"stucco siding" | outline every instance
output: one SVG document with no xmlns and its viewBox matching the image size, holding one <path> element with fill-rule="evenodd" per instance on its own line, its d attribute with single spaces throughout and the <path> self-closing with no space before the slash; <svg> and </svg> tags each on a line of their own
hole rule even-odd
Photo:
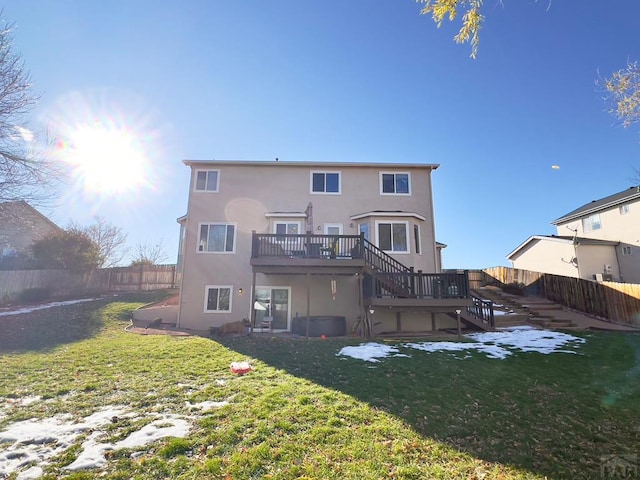
<svg viewBox="0 0 640 480">
<path fill-rule="evenodd" d="M 582 219 L 570 221 L 557 226 L 558 235 L 572 235 L 571 232 L 577 229 L 577 236 L 582 237 L 625 242 L 632 245 L 640 246 L 640 201 L 633 201 L 625 204 L 628 208 L 628 213 L 621 213 L 620 205 L 598 212 L 601 228 L 589 231 L 585 231 Z"/>
<path fill-rule="evenodd" d="M 381 165 L 324 166 L 320 165 L 288 165 L 284 162 L 267 164 L 217 163 L 192 165 L 191 183 L 189 187 L 188 213 L 182 223 L 185 229 L 181 266 L 183 270 L 179 321 L 181 326 L 201 330 L 250 317 L 252 269 L 250 262 L 252 233 L 273 233 L 275 223 L 285 221 L 299 224 L 299 234 L 306 232 L 307 219 L 304 213 L 308 204 L 313 203 L 313 234 L 322 234 L 326 224 L 341 224 L 343 235 L 359 235 L 358 224 L 369 224 L 369 241 L 376 242 L 376 222 L 407 222 L 408 253 L 391 255 L 404 264 L 426 272 L 436 272 L 439 268 L 436 258 L 431 182 L 431 166 L 416 167 Z M 331 276 L 313 276 L 310 303 L 310 315 L 341 315 L 347 317 L 349 329 L 359 314 L 357 276 L 336 276 L 336 295 L 331 294 Z M 306 315 L 307 303 L 306 275 L 275 276 L 258 274 L 255 285 L 291 286 L 291 317 Z M 202 225 L 230 223 L 235 231 L 235 244 L 232 252 L 216 253 L 201 251 L 199 241 Z M 232 312 L 204 312 L 206 285 L 231 286 Z M 410 173 L 410 195 L 380 195 L 380 171 Z M 312 172 L 340 172 L 340 194 L 325 194 L 311 193 L 311 176 Z M 218 170 L 218 192 L 194 191 L 198 170 Z M 420 234 L 420 254 L 416 253 L 414 225 L 418 225 Z"/>
<path fill-rule="evenodd" d="M 573 244 L 569 242 L 563 242 L 551 240 L 535 239 L 528 247 L 524 249 L 512 260 L 513 268 L 540 272 L 572 277 L 578 277 L 578 269 L 570 260 L 575 257 L 575 252 Z"/>
</svg>

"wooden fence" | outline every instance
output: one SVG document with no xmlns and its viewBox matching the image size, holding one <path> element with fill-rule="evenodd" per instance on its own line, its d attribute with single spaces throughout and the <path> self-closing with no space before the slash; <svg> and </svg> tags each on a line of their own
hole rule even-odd
<svg viewBox="0 0 640 480">
<path fill-rule="evenodd" d="M 74 273 L 64 270 L 30 270 L 0 271 L 0 305 L 15 302 L 23 291 L 33 289 L 46 289 L 49 296 L 54 297 L 124 291 L 169 289 L 176 287 L 176 265 L 146 265 L 148 266 L 120 267 L 104 269 L 97 269 L 82 273 Z"/>
<path fill-rule="evenodd" d="M 529 271 L 500 266 L 477 271 L 469 272 L 470 279 L 474 280 L 473 288 L 477 288 L 478 284 L 502 286 L 508 284 L 519 284 L 527 294 L 541 296 L 567 307 L 614 322 L 623 323 L 640 327 L 640 284 L 627 284 L 612 282 L 601 282 Z"/>
</svg>

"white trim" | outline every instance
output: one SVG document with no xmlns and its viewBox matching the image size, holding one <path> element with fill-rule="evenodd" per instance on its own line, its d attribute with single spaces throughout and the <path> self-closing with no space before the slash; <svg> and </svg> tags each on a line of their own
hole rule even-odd
<svg viewBox="0 0 640 480">
<path fill-rule="evenodd" d="M 428 220 L 424 216 L 414 212 L 395 212 L 373 211 L 363 213 L 351 216 L 349 220 L 358 220 L 369 217 L 413 217 L 423 221 Z"/>
<path fill-rule="evenodd" d="M 233 285 L 205 285 L 204 306 L 204 313 L 232 313 L 233 289 Z M 218 290 L 226 288 L 230 289 L 229 290 L 229 310 L 207 310 L 209 288 L 217 288 Z"/>
<path fill-rule="evenodd" d="M 375 227 L 376 246 L 382 250 L 386 253 L 391 254 L 411 254 L 411 242 L 409 225 L 409 221 L 397 221 L 379 220 L 375 220 Z M 380 247 L 379 228 L 380 224 L 405 224 L 405 229 L 407 245 L 407 251 L 384 250 Z M 393 226 L 391 230 L 392 236 L 391 240 L 393 245 Z"/>
<path fill-rule="evenodd" d="M 406 171 L 379 171 L 379 194 L 382 196 L 412 196 L 411 181 L 411 176 L 410 172 Z M 388 192 L 383 192 L 383 175 L 394 175 L 394 191 L 395 189 L 395 175 L 407 175 L 408 183 L 408 193 Z"/>
<path fill-rule="evenodd" d="M 233 222 L 215 222 L 211 221 L 209 222 L 201 222 L 198 224 L 198 228 L 196 236 L 196 253 L 201 254 L 236 254 L 236 247 L 238 232 L 237 223 Z M 230 225 L 234 226 L 233 246 L 231 251 L 216 251 L 200 250 L 201 242 L 200 236 L 203 224 L 208 226 L 215 225 Z"/>
<path fill-rule="evenodd" d="M 187 159 L 183 159 L 182 163 L 188 166 L 196 166 L 213 165 L 217 166 L 222 165 L 247 166 L 268 166 L 276 168 L 280 168 L 290 166 L 303 167 L 308 168 L 311 166 L 315 168 L 333 168 L 344 167 L 373 168 L 377 169 L 381 168 L 392 169 L 416 168 L 433 170 L 437 169 L 440 165 L 415 162 L 398 163 L 376 162 L 322 162 L 322 164 L 314 163 L 306 161 L 286 161 L 281 160 L 276 162 L 263 160 L 237 160 L 211 159 L 207 160 Z"/>
<path fill-rule="evenodd" d="M 273 217 L 280 218 L 305 218 L 308 216 L 304 213 L 294 212 L 267 212 L 266 214 L 265 212 L 265 217 L 269 218 Z"/>
<path fill-rule="evenodd" d="M 309 190 L 310 194 L 317 195 L 342 195 L 342 171 L 326 170 L 311 170 L 309 178 Z M 338 174 L 338 192 L 328 192 L 324 191 L 320 192 L 313 191 L 313 174 Z M 326 176 L 324 188 L 326 189 Z"/>
<path fill-rule="evenodd" d="M 198 169 L 194 171 L 194 178 L 193 191 L 200 193 L 219 193 L 220 189 L 220 184 L 221 174 L 220 169 Z M 207 172 L 207 180 L 205 184 L 208 182 L 208 176 L 209 172 L 216 172 L 217 174 L 216 190 L 200 189 L 197 188 L 197 181 L 199 172 Z"/>
<path fill-rule="evenodd" d="M 291 331 L 291 327 L 292 317 L 291 313 L 292 309 L 292 286 L 282 286 L 260 285 L 256 285 L 254 289 L 283 289 L 288 291 L 288 298 L 287 323 L 287 327 L 285 330 L 281 329 L 273 330 L 275 332 Z M 252 302 L 256 301 L 255 290 L 250 297 Z M 254 331 L 261 331 L 264 329 L 254 327 L 253 328 Z"/>
</svg>

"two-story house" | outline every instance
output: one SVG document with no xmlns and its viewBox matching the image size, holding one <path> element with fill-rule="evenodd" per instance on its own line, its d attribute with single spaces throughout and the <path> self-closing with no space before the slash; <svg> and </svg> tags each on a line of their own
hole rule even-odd
<svg viewBox="0 0 640 480">
<path fill-rule="evenodd" d="M 557 227 L 557 235 L 545 236 L 532 236 L 510 253 L 507 258 L 512 262 L 514 268 L 524 269 L 585 279 L 610 280 L 632 283 L 640 283 L 640 187 L 635 186 L 623 191 L 586 204 L 566 214 L 551 223 Z"/>
<path fill-rule="evenodd" d="M 187 214 L 177 220 L 181 224 L 179 263 L 181 278 L 178 326 L 202 331 L 247 318 L 254 329 L 267 328 L 277 331 L 295 330 L 297 321 L 330 317 L 345 317 L 347 333 L 368 324 L 375 332 L 437 329 L 456 325 L 454 312 L 471 304 L 466 273 L 440 273 L 442 244 L 436 242 L 432 196 L 431 173 L 439 166 L 431 164 L 384 164 L 241 161 L 185 160 L 191 172 Z"/>
</svg>

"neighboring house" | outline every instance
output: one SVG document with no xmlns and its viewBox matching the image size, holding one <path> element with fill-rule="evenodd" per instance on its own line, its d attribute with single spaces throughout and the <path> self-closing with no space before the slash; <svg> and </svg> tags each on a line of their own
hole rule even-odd
<svg viewBox="0 0 640 480">
<path fill-rule="evenodd" d="M 178 323 L 181 327 L 202 330 L 250 318 L 255 328 L 267 327 L 274 330 L 296 330 L 301 318 L 320 316 L 345 316 L 348 332 L 359 319 L 369 316 L 377 332 L 395 330 L 429 330 L 433 328 L 456 327 L 450 314 L 471 304 L 466 273 L 440 273 L 442 245 L 435 240 L 431 174 L 439 165 L 419 164 L 379 164 L 240 161 L 186 161 L 192 169 L 187 214 L 177 220 L 181 227 L 178 269 L 182 272 Z"/>
<path fill-rule="evenodd" d="M 7 268 L 22 268 L 32 256 L 31 248 L 34 243 L 52 233 L 63 230 L 27 203 L 23 201 L 0 202 L 0 266 Z"/>
<path fill-rule="evenodd" d="M 516 268 L 593 280 L 611 280 L 632 283 L 640 283 L 640 187 L 636 186 L 601 199 L 595 200 L 572 211 L 552 222 L 557 228 L 557 235 L 545 236 L 532 236 L 507 256 Z"/>
</svg>

